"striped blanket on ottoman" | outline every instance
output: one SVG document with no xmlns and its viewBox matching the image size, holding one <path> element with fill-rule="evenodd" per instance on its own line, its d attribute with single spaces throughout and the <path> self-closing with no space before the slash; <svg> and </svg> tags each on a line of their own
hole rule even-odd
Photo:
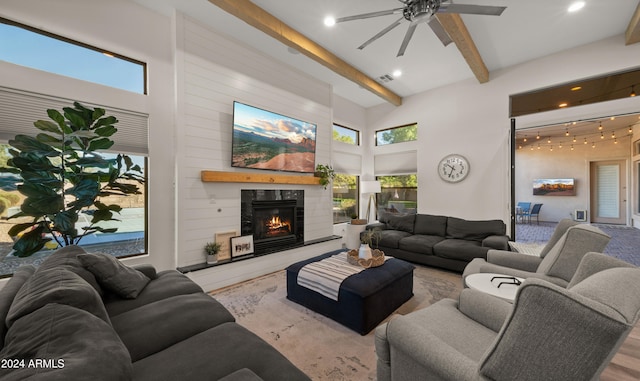
<svg viewBox="0 0 640 381">
<path fill-rule="evenodd" d="M 307 264 L 298 272 L 297 281 L 298 285 L 311 289 L 327 297 L 337 301 L 340 286 L 345 279 L 364 270 L 363 267 L 350 264 L 347 260 L 347 253 L 344 252 L 325 259 Z"/>
</svg>

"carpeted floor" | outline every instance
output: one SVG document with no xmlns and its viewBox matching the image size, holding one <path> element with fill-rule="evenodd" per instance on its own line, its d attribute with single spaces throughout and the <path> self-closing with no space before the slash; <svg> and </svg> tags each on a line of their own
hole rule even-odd
<svg viewBox="0 0 640 381">
<path fill-rule="evenodd" d="M 268 275 L 209 293 L 231 311 L 239 323 L 258 335 L 276 348 L 315 381 L 376 380 L 376 361 L 373 332 L 363 336 L 325 317 L 286 299 L 286 271 L 279 271 Z M 460 274 L 417 265 L 414 274 L 414 297 L 399 308 L 395 313 L 404 314 L 430 305 L 443 298 L 457 298 L 462 288 L 462 283 Z"/>
</svg>

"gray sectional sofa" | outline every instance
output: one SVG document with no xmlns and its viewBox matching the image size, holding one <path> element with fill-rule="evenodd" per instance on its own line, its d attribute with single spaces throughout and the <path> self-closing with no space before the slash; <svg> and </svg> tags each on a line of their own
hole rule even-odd
<svg viewBox="0 0 640 381">
<path fill-rule="evenodd" d="M 53 254 L 37 268 L 30 266 L 22 266 L 0 292 L 0 358 L 5 366 L 0 367 L 0 380 L 40 379 L 47 380 L 253 380 L 311 380 L 275 349 L 257 336 L 236 323 L 229 311 L 183 274 L 172 270 L 157 272 L 151 265 L 129 268 L 108 254 L 88 254 L 78 246 L 66 246 Z"/>
<path fill-rule="evenodd" d="M 508 244 L 509 238 L 506 234 L 506 224 L 501 220 L 491 220 L 473 221 L 452 217 L 424 214 L 414 214 L 402 215 L 382 213 L 377 223 L 367 225 L 367 230 L 378 230 L 379 240 L 373 242 L 373 246 L 379 248 L 387 255 L 413 262 L 462 272 L 467 264 L 475 258 L 485 258 L 489 249 L 508 250 Z"/>
</svg>

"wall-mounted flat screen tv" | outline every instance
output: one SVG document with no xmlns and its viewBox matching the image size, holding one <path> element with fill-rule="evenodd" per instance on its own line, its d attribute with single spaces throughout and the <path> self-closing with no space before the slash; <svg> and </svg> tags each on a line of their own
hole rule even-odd
<svg viewBox="0 0 640 381">
<path fill-rule="evenodd" d="M 537 179 L 533 181 L 533 195 L 542 196 L 575 196 L 576 192 L 574 179 L 570 178 L 565 178 L 563 179 Z"/>
<path fill-rule="evenodd" d="M 317 125 L 234 101 L 233 113 L 232 167 L 237 167 L 284 171 L 313 173 L 315 169 L 316 126 Z"/>
</svg>

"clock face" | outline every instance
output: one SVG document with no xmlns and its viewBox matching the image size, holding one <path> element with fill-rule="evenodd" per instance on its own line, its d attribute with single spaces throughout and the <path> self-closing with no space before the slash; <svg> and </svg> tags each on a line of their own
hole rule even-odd
<svg viewBox="0 0 640 381">
<path fill-rule="evenodd" d="M 469 164 L 466 158 L 460 155 L 454 154 L 445 157 L 441 160 L 438 167 L 438 171 L 439 175 L 444 181 L 451 182 L 457 182 L 461 181 L 468 175 L 469 171 Z"/>
</svg>

